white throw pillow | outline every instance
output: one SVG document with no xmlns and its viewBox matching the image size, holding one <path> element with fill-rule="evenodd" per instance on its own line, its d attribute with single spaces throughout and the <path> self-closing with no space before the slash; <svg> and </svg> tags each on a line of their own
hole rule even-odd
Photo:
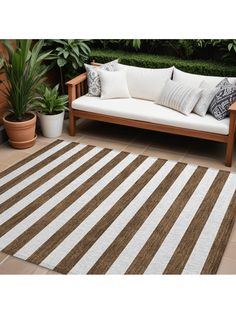
<svg viewBox="0 0 236 314">
<path fill-rule="evenodd" d="M 156 103 L 175 110 L 180 112 L 186 115 L 190 114 L 201 96 L 202 90 L 198 88 L 194 89 L 181 83 L 175 82 L 172 80 L 168 80 L 165 85 L 159 97 L 157 98 Z"/>
<path fill-rule="evenodd" d="M 118 59 L 104 64 L 102 64 L 99 66 L 95 66 L 86 64 L 84 65 L 87 73 L 88 92 L 88 96 L 93 96 L 97 97 L 101 95 L 101 85 L 98 73 L 98 69 L 100 69 L 108 71 L 115 71 L 115 67 L 118 62 Z"/>
<path fill-rule="evenodd" d="M 198 87 L 201 83 L 203 81 L 204 81 L 212 88 L 214 88 L 217 84 L 221 82 L 224 77 L 210 76 L 201 75 L 188 73 L 180 70 L 174 67 L 173 74 L 173 81 L 180 82 L 194 88 Z M 228 78 L 230 83 L 235 84 L 236 82 L 236 78 L 234 77 L 230 77 L 232 78 Z"/>
<path fill-rule="evenodd" d="M 201 82 L 202 83 L 198 87 L 202 89 L 202 94 L 199 100 L 192 111 L 203 117 L 205 116 L 210 106 L 212 101 L 217 93 L 225 87 L 230 84 L 228 79 L 226 78 L 225 78 L 222 80 L 213 88 L 207 83 L 205 81 Z"/>
<path fill-rule="evenodd" d="M 136 98 L 144 99 L 154 101 L 159 96 L 161 91 L 165 84 L 166 80 L 171 78 L 173 70 L 173 67 L 160 69 L 141 68 L 141 67 L 130 66 L 117 63 L 117 70 L 125 70 L 127 74 L 127 78 L 128 86 L 130 93 L 131 97 Z"/>
<path fill-rule="evenodd" d="M 127 82 L 126 72 L 124 71 L 119 71 L 111 72 L 103 70 L 98 70 L 99 75 L 101 83 L 101 99 L 122 98 L 130 98 L 130 95 Z"/>
<path fill-rule="evenodd" d="M 202 94 L 199 100 L 196 104 L 193 110 L 193 112 L 199 115 L 200 116 L 204 117 L 206 114 L 210 104 L 214 96 L 217 89 L 215 86 L 215 88 L 211 88 L 211 86 L 204 81 L 202 81 L 199 86 L 202 90 Z"/>
</svg>

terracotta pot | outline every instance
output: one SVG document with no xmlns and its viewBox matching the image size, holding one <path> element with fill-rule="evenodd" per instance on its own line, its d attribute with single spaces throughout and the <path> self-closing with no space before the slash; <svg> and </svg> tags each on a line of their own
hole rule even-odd
<svg viewBox="0 0 236 314">
<path fill-rule="evenodd" d="M 8 140 L 11 146 L 18 149 L 23 149 L 27 148 L 32 147 L 35 143 L 37 136 L 35 132 L 36 126 L 36 114 L 32 112 L 31 111 L 32 117 L 33 118 L 25 121 L 19 122 L 8 121 L 7 116 L 11 114 L 7 113 L 3 116 L 3 120 L 7 135 L 8 135 L 9 140 Z"/>
</svg>

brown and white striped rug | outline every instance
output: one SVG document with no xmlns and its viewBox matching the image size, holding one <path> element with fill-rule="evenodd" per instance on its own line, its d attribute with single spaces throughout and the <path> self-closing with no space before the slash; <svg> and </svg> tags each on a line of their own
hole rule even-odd
<svg viewBox="0 0 236 314">
<path fill-rule="evenodd" d="M 193 165 L 80 144 L 57 140 L 24 160 L 4 171 L 0 175 L 0 250 L 6 253 L 65 274 L 181 274 L 216 273 L 234 222 L 236 207 L 236 174 Z"/>
</svg>

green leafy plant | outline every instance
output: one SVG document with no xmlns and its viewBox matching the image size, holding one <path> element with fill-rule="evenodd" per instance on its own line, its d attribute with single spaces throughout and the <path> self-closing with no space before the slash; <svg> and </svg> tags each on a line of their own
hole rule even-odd
<svg viewBox="0 0 236 314">
<path fill-rule="evenodd" d="M 141 47 L 141 40 L 139 39 L 131 39 L 129 40 L 120 40 L 121 43 L 125 43 L 123 44 L 127 47 L 131 47 L 135 49 L 135 50 L 139 50 Z"/>
<path fill-rule="evenodd" d="M 107 40 L 107 39 L 105 40 L 92 40 L 91 43 L 93 46 L 98 47 L 103 47 L 104 49 L 115 48 L 122 49 L 123 46 L 126 50 L 139 50 L 141 47 L 142 41 L 139 39 L 113 39 Z"/>
<path fill-rule="evenodd" d="M 49 115 L 53 115 L 64 111 L 68 109 L 66 105 L 68 102 L 68 96 L 66 95 L 61 95 L 60 97 L 59 93 L 58 88 L 59 90 L 59 84 L 56 85 L 56 86 L 52 88 L 45 86 L 41 86 L 40 89 L 41 96 L 39 97 L 37 101 L 37 105 L 34 107 L 38 110 L 43 114 Z"/>
<path fill-rule="evenodd" d="M 235 64 L 236 44 L 236 40 L 234 39 L 226 39 L 228 40 L 222 39 L 207 39 L 203 40 L 197 40 L 198 46 L 202 48 L 202 49 L 206 51 L 210 48 L 212 50 L 212 54 L 218 59 L 225 62 Z"/>
<path fill-rule="evenodd" d="M 7 50 L 8 58 L 1 61 L 3 66 L 0 72 L 4 72 L 6 76 L 6 80 L 0 81 L 5 85 L 5 89 L 3 92 L 7 98 L 9 109 L 14 115 L 15 121 L 21 121 L 25 119 L 27 112 L 33 109 L 37 100 L 37 92 L 38 86 L 42 83 L 45 78 L 45 75 L 47 71 L 47 67 L 41 63 L 49 56 L 50 52 L 44 53 L 40 53 L 44 44 L 42 40 L 38 41 L 32 48 L 32 40 L 16 40 L 16 48 L 14 49 L 9 41 L 2 41 Z"/>
<path fill-rule="evenodd" d="M 90 53 L 90 49 L 87 43 L 89 41 L 77 39 L 61 40 L 56 39 L 54 40 L 46 40 L 46 44 L 52 52 L 47 59 L 54 61 L 54 64 L 58 66 L 60 71 L 60 82 L 63 95 L 65 93 L 64 89 L 64 85 L 65 79 L 69 79 L 74 76 L 78 74 L 78 70 L 83 67 L 84 63 L 88 60 Z"/>
<path fill-rule="evenodd" d="M 228 44 L 228 50 L 230 51 L 234 51 L 235 54 L 236 52 L 236 40 L 235 39 L 233 40 L 229 43 Z"/>
</svg>

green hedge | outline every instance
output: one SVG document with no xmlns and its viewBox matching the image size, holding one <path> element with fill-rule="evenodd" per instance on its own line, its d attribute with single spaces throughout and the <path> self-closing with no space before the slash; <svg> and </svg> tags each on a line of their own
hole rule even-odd
<svg viewBox="0 0 236 314">
<path fill-rule="evenodd" d="M 197 74 L 217 76 L 232 77 L 236 77 L 236 66 L 232 66 L 211 62 L 200 60 L 184 60 L 173 57 L 157 55 L 153 55 L 142 53 L 133 53 L 121 51 L 101 50 L 92 50 L 90 58 L 90 61 L 94 60 L 99 63 L 105 63 L 115 59 L 119 58 L 120 63 L 130 65 L 143 67 L 150 68 L 163 68 L 173 66 L 173 65 L 177 68 L 184 71 Z"/>
</svg>

